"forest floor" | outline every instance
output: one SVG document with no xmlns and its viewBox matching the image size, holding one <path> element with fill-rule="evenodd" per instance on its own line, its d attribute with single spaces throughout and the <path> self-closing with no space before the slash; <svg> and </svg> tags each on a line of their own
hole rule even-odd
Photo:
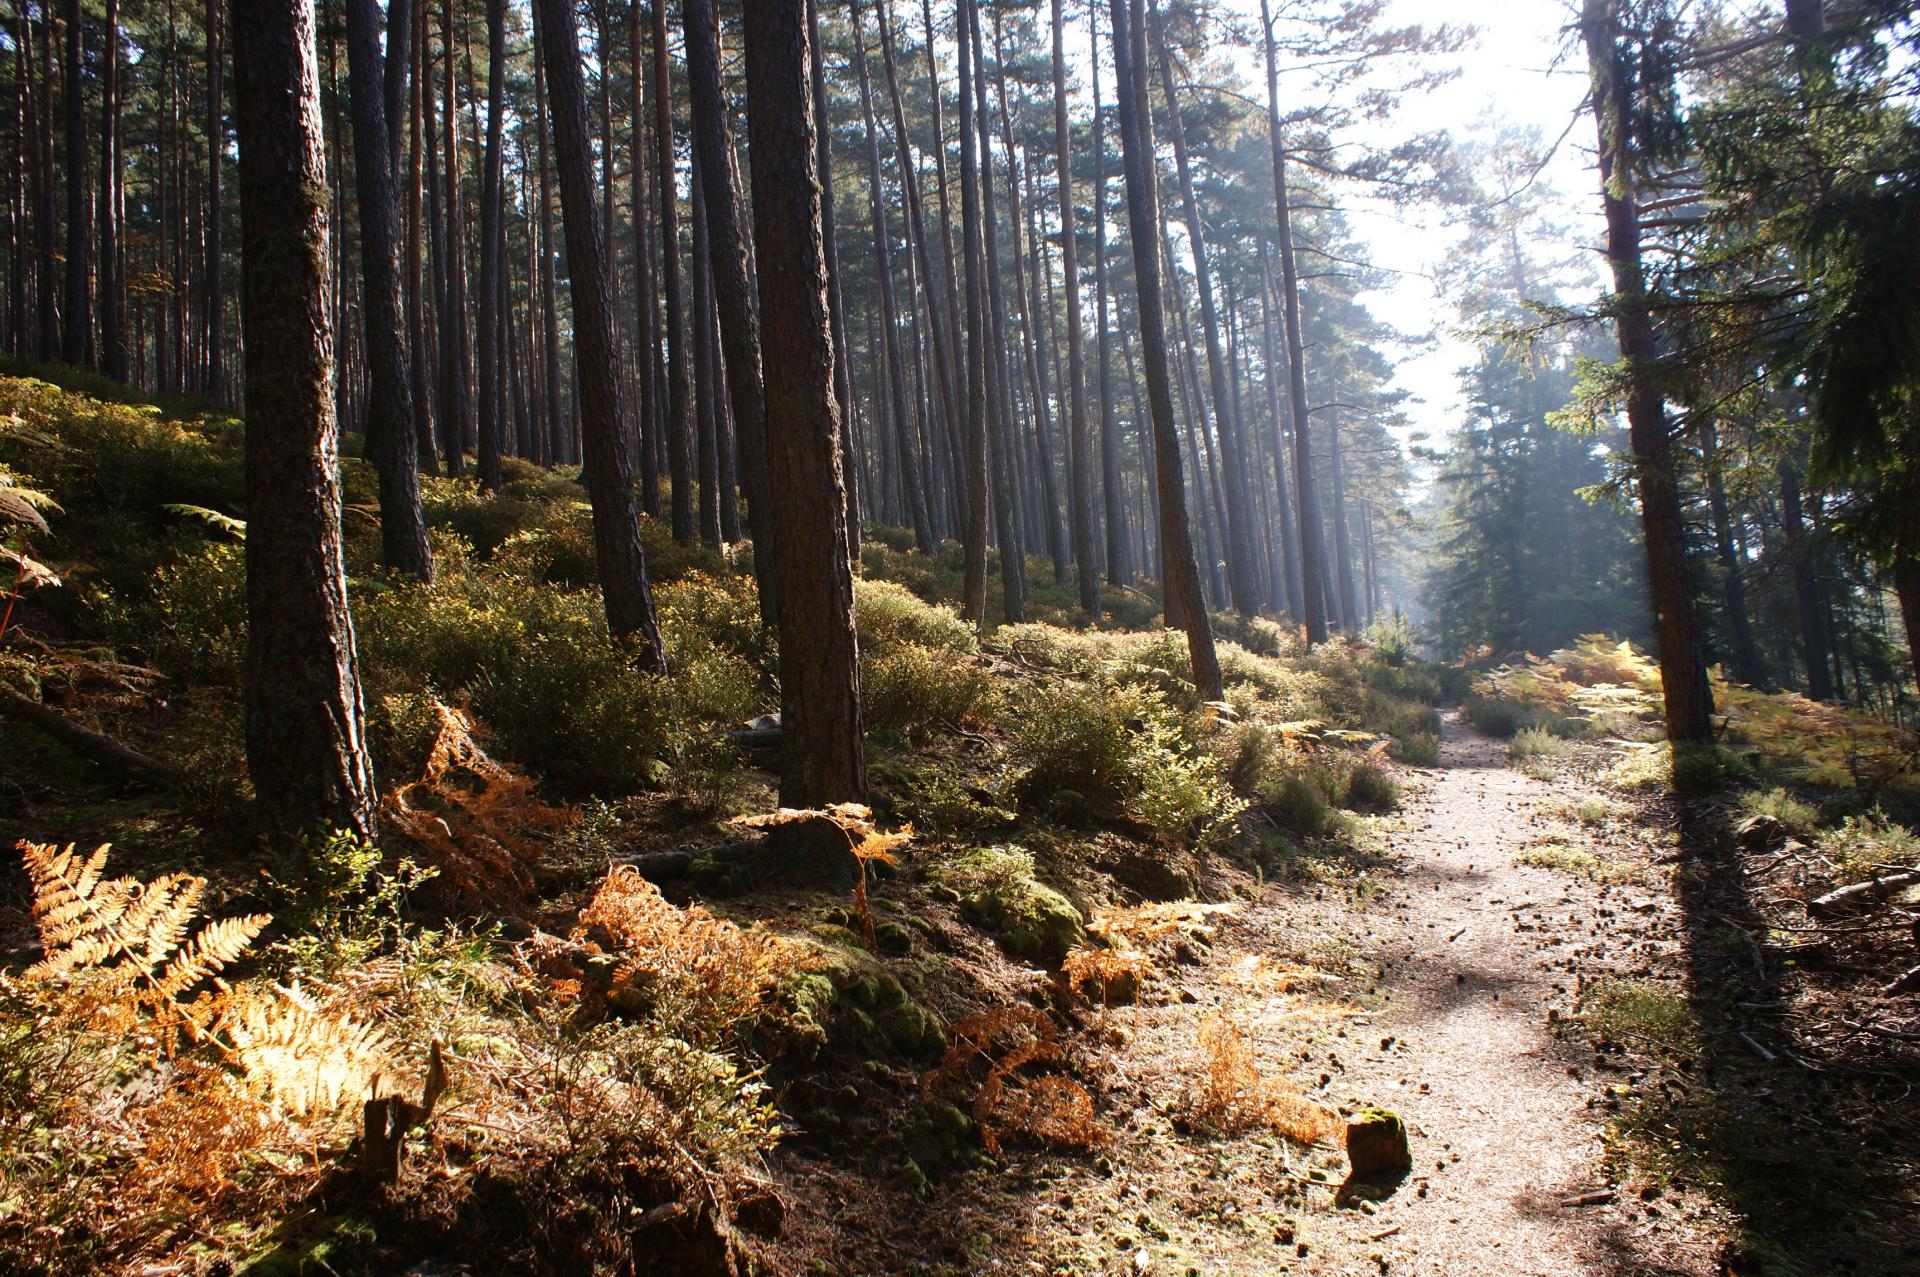
<svg viewBox="0 0 1920 1277">
<path fill-rule="evenodd" d="M 1725 1272 L 1727 1221 L 1677 1182 L 1636 1176 L 1609 1154 L 1607 1116 L 1649 1071 L 1612 1047 L 1567 1032 L 1581 989 L 1669 974 L 1680 949 L 1678 907 L 1657 864 L 1662 840 L 1570 767 L 1544 781 L 1509 767 L 1505 743 L 1476 733 L 1449 712 L 1438 767 L 1413 773 L 1402 812 L 1375 822 L 1361 874 L 1316 888 L 1256 883 L 1256 900 L 1221 917 L 1210 942 L 1161 973 L 1139 1005 L 1107 1011 L 1105 1058 L 1089 1062 L 1115 1142 L 1097 1159 L 1035 1154 L 949 1181 L 928 1208 L 880 1225 L 885 1266 L 915 1270 L 928 1258 L 929 1220 L 966 1254 L 943 1257 L 978 1272 L 1457 1274 L 1498 1275 L 1704 1274 Z M 1194 1042 L 1222 1016 L 1243 1031 L 1263 1073 L 1299 1079 L 1313 1101 L 1352 1112 L 1379 1105 L 1404 1117 L 1415 1164 L 1404 1180 L 1343 1188 L 1345 1158 L 1323 1143 L 1310 1151 L 1267 1132 L 1208 1132 L 1186 1118 L 1201 1071 Z M 1593 856 L 1591 873 L 1525 863 L 1543 845 Z M 1608 818 L 1576 833 L 1572 814 L 1583 802 Z"/>
</svg>

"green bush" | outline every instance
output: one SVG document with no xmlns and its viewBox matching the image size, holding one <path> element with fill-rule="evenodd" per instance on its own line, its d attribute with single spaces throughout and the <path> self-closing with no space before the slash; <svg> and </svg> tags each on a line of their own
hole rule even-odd
<svg viewBox="0 0 1920 1277">
<path fill-rule="evenodd" d="M 1438 766 L 1440 759 L 1440 737 L 1431 733 L 1415 733 L 1408 736 L 1395 738 L 1392 752 L 1398 760 L 1412 766 L 1429 767 Z"/>
<path fill-rule="evenodd" d="M 953 653 L 972 653 L 978 650 L 978 642 L 972 627 L 955 610 L 947 606 L 926 603 L 907 588 L 889 581 L 859 579 L 855 583 L 855 626 L 863 652 L 906 643 Z"/>
<path fill-rule="evenodd" d="M 916 734 L 935 727 L 964 725 L 990 710 L 994 689 L 992 676 L 971 661 L 953 653 L 913 643 L 903 643 L 860 653 L 863 718 L 868 729 L 909 731 Z"/>
<path fill-rule="evenodd" d="M 1125 684 L 1067 682 L 1021 696 L 1010 730 L 1009 755 L 1027 770 L 1020 783 L 1023 797 L 1046 804 L 1069 819 L 1088 813 L 1126 814 L 1166 837 L 1207 845 L 1229 834 L 1243 805 L 1220 774 L 1219 764 L 1208 754 L 1190 749 L 1163 697 L 1156 689 Z"/>
<path fill-rule="evenodd" d="M 246 653 L 245 561 L 242 545 L 224 542 L 206 545 L 155 572 L 148 597 L 130 605 L 114 595 L 104 600 L 102 609 L 117 642 L 141 651 L 148 662 L 183 684 L 239 686 Z"/>
<path fill-rule="evenodd" d="M 1259 809 L 1282 831 L 1298 836 L 1317 837 L 1329 833 L 1336 825 L 1336 817 L 1325 791 L 1308 776 L 1298 773 L 1287 773 L 1272 779 L 1261 787 L 1258 796 Z"/>
<path fill-rule="evenodd" d="M 1541 728 L 1529 727 L 1516 731 L 1509 744 L 1509 761 L 1517 763 L 1532 758 L 1560 759 L 1571 755 L 1572 747 L 1569 742 Z"/>
<path fill-rule="evenodd" d="M 1383 812 L 1395 810 L 1400 806 L 1401 796 L 1398 784 L 1378 767 L 1366 762 L 1356 762 L 1345 777 L 1341 804 L 1349 810 Z"/>
</svg>

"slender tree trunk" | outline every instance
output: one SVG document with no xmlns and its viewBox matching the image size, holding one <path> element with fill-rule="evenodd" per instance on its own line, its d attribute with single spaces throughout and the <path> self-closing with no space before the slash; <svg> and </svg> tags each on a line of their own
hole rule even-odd
<svg viewBox="0 0 1920 1277">
<path fill-rule="evenodd" d="M 533 8 L 547 74 L 554 148 L 562 203 L 574 317 L 576 365 L 582 415 L 584 478 L 592 508 L 596 552 L 609 628 L 615 638 L 637 644 L 643 663 L 664 674 L 667 664 L 652 601 L 633 490 L 633 460 L 623 438 L 619 353 L 611 286 L 603 255 L 605 243 L 596 206 L 583 81 L 572 0 L 534 0 Z"/>
<path fill-rule="evenodd" d="M 1818 583 L 1815 547 L 1804 520 L 1802 482 L 1797 464 L 1786 462 L 1780 466 L 1782 521 L 1794 584 L 1795 608 L 1807 673 L 1808 697 L 1824 702 L 1834 699 L 1833 681 L 1829 668 L 1829 652 Z"/>
<path fill-rule="evenodd" d="M 1132 584 L 1134 574 L 1120 448 L 1120 432 L 1115 408 L 1112 379 L 1107 272 L 1107 158 L 1100 86 L 1098 4 L 1089 4 L 1090 73 L 1094 106 L 1093 146 L 1095 169 L 1094 219 L 1098 386 L 1100 405 L 1102 490 L 1105 510 L 1106 568 L 1109 583 L 1123 588 Z"/>
<path fill-rule="evenodd" d="M 496 491 L 502 482 L 501 452 L 504 348 L 501 304 L 504 258 L 502 241 L 504 140 L 505 18 L 506 0 L 487 0 L 488 78 L 488 107 L 482 177 L 480 220 L 479 339 L 478 469 L 482 490 Z"/>
<path fill-rule="evenodd" d="M 1325 568 L 1321 518 L 1313 472 L 1297 267 L 1291 227 L 1290 198 L 1286 181 L 1286 153 L 1278 109 L 1277 58 L 1269 0 L 1261 0 L 1268 98 L 1269 127 L 1275 190 L 1276 244 L 1281 276 L 1281 299 L 1285 330 L 1299 533 L 1299 552 L 1302 568 L 1302 616 L 1309 645 L 1326 642 L 1328 600 L 1323 587 Z"/>
<path fill-rule="evenodd" d="M 1235 610 L 1249 615 L 1259 610 L 1261 593 L 1252 563 L 1252 543 L 1245 466 L 1238 440 L 1239 431 L 1231 411 L 1228 373 L 1223 355 L 1208 246 L 1197 200 L 1171 59 L 1155 0 L 1151 18 L 1153 40 L 1159 65 L 1190 248 L 1193 258 L 1201 324 L 1207 357 L 1212 417 L 1225 472 L 1224 483 L 1225 523 L 1222 529 L 1229 593 Z M 1204 434 L 1206 397 L 1201 397 L 1199 426 Z"/>
<path fill-rule="evenodd" d="M 781 549 L 770 511 L 766 402 L 762 380 L 761 332 L 748 267 L 748 249 L 741 229 L 733 142 L 721 80 L 717 25 L 711 0 L 683 0 L 682 14 L 692 112 L 693 142 L 699 157 L 714 289 L 729 398 L 737 435 L 754 543 L 754 562 L 763 619 L 770 625 L 779 623 L 779 576 L 774 565 Z"/>
<path fill-rule="evenodd" d="M 444 67 L 445 255 L 445 304 L 440 314 L 442 346 L 441 356 L 442 400 L 441 426 L 448 474 L 457 477 L 465 473 L 464 451 L 474 434 L 473 403 L 471 394 L 464 202 L 460 173 L 460 145 L 454 46 L 453 0 L 442 0 L 442 52 Z"/>
<path fill-rule="evenodd" d="M 545 72 L 546 60 L 541 48 L 541 23 L 534 23 L 536 78 L 536 113 L 538 129 L 539 194 L 538 231 L 541 248 L 539 275 L 542 347 L 542 377 L 549 458 L 555 465 L 570 461 L 566 417 L 562 408 L 557 299 L 551 163 L 548 149 L 549 127 Z"/>
<path fill-rule="evenodd" d="M 659 298 L 654 270 L 653 233 L 649 182 L 657 183 L 662 191 L 677 199 L 672 167 L 661 169 L 649 177 L 648 151 L 643 63 L 643 26 L 651 32 L 652 20 L 644 20 L 640 2 L 629 3 L 629 40 L 632 71 L 629 103 L 630 127 L 632 234 L 635 263 L 635 369 L 640 401 L 640 477 L 642 510 L 657 518 L 660 509 L 659 478 L 660 433 L 669 407 L 666 374 L 660 351 Z M 656 97 L 671 92 L 656 56 L 653 67 Z M 660 0 L 655 0 L 652 10 L 663 15 Z"/>
<path fill-rule="evenodd" d="M 811 89 L 805 0 L 758 0 L 744 9 L 755 244 L 762 266 L 769 463 L 773 475 L 771 519 L 780 548 L 779 631 L 783 761 L 779 801 L 798 808 L 866 798 L 847 509 L 833 365 L 834 351 Z"/>
<path fill-rule="evenodd" d="M 376 0 L 347 0 L 346 14 L 355 165 L 363 276 L 363 317 L 371 382 L 366 433 L 380 448 L 372 459 L 379 474 L 383 563 L 394 570 L 430 580 L 432 569 L 419 491 L 412 393 L 406 350 L 396 246 L 398 218 L 381 83 L 380 16 Z"/>
<path fill-rule="evenodd" d="M 438 472 L 438 456 L 434 446 L 431 348 L 427 330 L 422 192 L 423 136 L 422 103 L 425 90 L 426 3 L 413 4 L 411 0 L 392 0 L 389 9 L 389 59 L 395 55 L 392 25 L 405 10 L 413 32 L 406 46 L 412 64 L 408 80 L 409 118 L 406 181 L 407 270 L 406 293 L 410 394 L 414 410 L 414 429 L 417 470 L 428 475 Z M 389 62 L 389 86 L 393 78 Z"/>
<path fill-rule="evenodd" d="M 694 476 L 693 471 L 691 366 L 685 325 L 680 253 L 665 0 L 653 0 L 653 48 L 656 168 L 660 178 L 659 212 L 667 329 L 667 371 L 668 394 L 666 428 L 672 495 L 672 531 L 677 542 L 690 543 L 694 536 Z"/>
<path fill-rule="evenodd" d="M 1138 0 L 1110 0 L 1125 171 L 1143 355 L 1151 410 L 1167 607 L 1186 627 L 1195 686 L 1204 701 L 1221 697 L 1221 675 L 1188 527 L 1178 440 L 1175 432 L 1161 283 L 1159 228 L 1162 224 L 1151 169 L 1154 147 L 1145 68 L 1145 45 Z"/>
<path fill-rule="evenodd" d="M 1659 356 L 1649 311 L 1641 256 L 1633 158 L 1628 148 L 1626 123 L 1633 110 L 1620 60 L 1619 35 L 1613 0 L 1583 0 L 1582 30 L 1589 54 L 1607 234 L 1607 255 L 1612 269 L 1620 350 L 1628 372 L 1627 416 L 1638 487 L 1663 682 L 1668 738 L 1675 743 L 1710 743 L 1712 702 L 1695 610 L 1695 588 L 1686 554 L 1686 529 L 1667 418 L 1654 376 Z"/>
<path fill-rule="evenodd" d="M 87 159 L 87 134 L 84 104 L 84 18 L 81 0 L 67 0 L 64 91 L 66 119 L 65 174 L 67 185 L 67 227 L 66 292 L 62 356 L 67 363 L 79 366 L 92 366 L 94 359 L 90 284 L 92 240 Z"/>
<path fill-rule="evenodd" d="M 326 190 L 313 7 L 302 0 L 249 0 L 235 12 L 236 116 L 239 131 L 248 429 L 246 433 L 248 647 L 245 704 L 248 762 L 260 813 L 282 832 L 300 832 L 317 825 L 374 836 L 374 791 L 343 564 L 328 301 L 326 205 L 314 193 Z"/>
<path fill-rule="evenodd" d="M 693 164 L 693 187 L 696 196 L 691 203 L 693 304 L 692 347 L 696 433 L 700 490 L 699 519 L 703 537 L 716 545 L 722 533 L 719 505 L 721 393 L 714 328 L 709 245 L 704 202 L 698 195 L 701 184 L 697 155 Z"/>
<path fill-rule="evenodd" d="M 1347 629 L 1356 630 L 1360 624 L 1360 612 L 1351 549 L 1351 534 L 1345 496 L 1345 469 L 1338 415 L 1338 409 L 1329 409 L 1330 464 L 1333 491 L 1332 514 L 1334 523 L 1335 561 L 1342 618 Z"/>
<path fill-rule="evenodd" d="M 810 87 L 816 127 L 816 175 L 820 190 L 822 233 L 828 277 L 830 312 L 834 350 L 834 388 L 841 438 L 848 511 L 847 530 L 853 560 L 859 559 L 863 502 L 854 459 L 856 454 L 852 369 L 847 337 L 836 238 L 835 202 L 830 143 L 831 130 L 818 5 L 818 0 L 806 0 L 810 61 Z"/>
<path fill-rule="evenodd" d="M 956 0 L 960 118 L 963 285 L 967 342 L 965 391 L 967 496 L 964 541 L 963 602 L 966 614 L 984 634 L 987 628 L 985 575 L 988 521 L 986 393 L 986 343 L 979 287 L 982 271 L 974 138 L 971 123 L 971 60 L 966 13 L 970 0 Z"/>
<path fill-rule="evenodd" d="M 1264 240 L 1260 245 L 1262 268 L 1262 311 L 1264 382 L 1271 425 L 1278 533 L 1284 566 L 1285 601 L 1289 615 L 1297 621 L 1304 620 L 1304 608 L 1301 558 L 1287 475 L 1287 441 L 1280 399 L 1282 374 L 1279 351 L 1274 335 L 1274 294 L 1276 290 Z"/>
<path fill-rule="evenodd" d="M 1707 480 L 1710 513 L 1715 534 L 1716 550 L 1723 578 L 1723 603 L 1726 615 L 1728 654 L 1735 679 L 1750 686 L 1761 686 L 1764 682 L 1749 618 L 1744 569 L 1735 550 L 1728 500 L 1723 479 L 1717 429 L 1710 419 L 1702 428 L 1701 445 Z"/>
<path fill-rule="evenodd" d="M 1062 0 L 1051 0 L 1052 58 L 1056 169 L 1059 192 L 1061 256 L 1068 336 L 1067 398 L 1069 414 L 1070 522 L 1081 608 L 1090 618 L 1099 616 L 1100 605 L 1091 496 L 1091 467 L 1083 333 L 1071 155 L 1071 135 L 1065 85 L 1064 22 Z M 1104 302 L 1102 318 L 1104 342 Z"/>
<path fill-rule="evenodd" d="M 926 492 L 921 479 L 904 384 L 904 370 L 898 334 L 898 313 L 894 296 L 889 235 L 881 179 L 880 151 L 858 0 L 850 0 L 850 15 L 856 51 L 856 67 L 868 145 L 869 206 L 880 307 L 881 347 L 878 353 L 885 368 L 876 381 L 876 392 L 882 384 L 891 396 L 889 403 L 898 449 L 899 473 L 916 538 L 916 547 L 922 554 L 933 554 L 934 540 Z"/>
<path fill-rule="evenodd" d="M 98 277 L 101 369 L 112 380 L 127 381 L 127 354 L 122 314 L 123 302 L 120 274 L 121 160 L 119 141 L 120 24 L 118 0 L 106 0 L 103 29 L 106 42 L 102 55 L 102 108 L 99 211 L 99 259 Z"/>
</svg>

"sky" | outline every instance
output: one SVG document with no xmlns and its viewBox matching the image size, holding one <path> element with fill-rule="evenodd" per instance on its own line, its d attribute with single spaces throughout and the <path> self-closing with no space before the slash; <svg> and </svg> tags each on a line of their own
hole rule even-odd
<svg viewBox="0 0 1920 1277">
<path fill-rule="evenodd" d="M 1491 136 L 1505 124 L 1535 128 L 1546 145 L 1564 137 L 1539 180 L 1550 193 L 1552 219 L 1598 242 L 1601 231 L 1591 123 L 1580 114 L 1587 87 L 1585 61 L 1576 48 L 1566 53 L 1563 29 L 1573 14 L 1566 0 L 1389 0 L 1386 22 L 1391 26 L 1444 23 L 1478 28 L 1465 48 L 1445 57 L 1460 73 L 1435 89 L 1406 95 L 1392 117 L 1353 135 L 1364 141 L 1384 144 L 1442 127 L 1462 137 Z M 1460 231 L 1444 225 L 1438 210 L 1393 207 L 1350 186 L 1342 194 L 1354 234 L 1370 246 L 1373 263 L 1391 272 L 1386 286 L 1361 295 L 1368 308 L 1413 339 L 1390 349 L 1397 362 L 1397 386 L 1409 393 L 1406 436 L 1424 436 L 1428 446 L 1439 448 L 1466 411 L 1457 373 L 1475 358 L 1471 343 L 1450 331 L 1460 320 L 1452 304 L 1436 289 L 1433 274 L 1455 249 Z M 1257 30 L 1259 0 L 1224 0 L 1224 6 L 1250 16 Z M 1250 54 L 1245 70 L 1251 82 L 1264 88 L 1264 71 Z M 1595 253 L 1593 281 L 1598 289 L 1601 261 Z"/>
</svg>

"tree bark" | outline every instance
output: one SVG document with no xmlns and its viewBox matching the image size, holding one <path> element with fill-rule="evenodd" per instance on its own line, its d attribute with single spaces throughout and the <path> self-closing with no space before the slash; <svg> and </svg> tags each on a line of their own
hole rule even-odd
<svg viewBox="0 0 1920 1277">
<path fill-rule="evenodd" d="M 75 366 L 92 366 L 94 356 L 90 285 L 92 233 L 87 175 L 87 136 L 83 93 L 84 20 L 82 0 L 67 0 L 65 11 L 66 33 L 64 79 L 66 127 L 65 148 L 65 175 L 67 186 L 67 252 L 65 266 L 65 296 L 62 359 Z"/>
<path fill-rule="evenodd" d="M 477 366 L 479 387 L 478 422 L 478 469 L 482 491 L 496 491 L 503 480 L 501 465 L 504 345 L 501 305 L 504 258 L 502 237 L 504 141 L 505 18 L 506 0 L 487 0 L 486 16 L 488 48 L 488 115 L 483 156 L 480 218 L 479 343 Z"/>
<path fill-rule="evenodd" d="M 1589 55 L 1607 231 L 1607 255 L 1613 276 L 1619 344 L 1628 377 L 1627 416 L 1639 496 L 1663 683 L 1668 738 L 1675 743 L 1703 744 L 1712 741 L 1712 702 L 1695 610 L 1695 588 L 1686 554 L 1686 532 L 1668 422 L 1654 374 L 1659 356 L 1649 310 L 1641 256 L 1633 158 L 1627 145 L 1627 125 L 1632 109 L 1621 58 L 1614 0 L 1584 0 L 1581 27 Z"/>
<path fill-rule="evenodd" d="M 1188 525 L 1178 439 L 1175 431 L 1164 314 L 1161 296 L 1160 215 L 1150 168 L 1154 151 L 1145 69 L 1145 43 L 1138 0 L 1110 0 L 1129 216 L 1140 316 L 1141 341 L 1152 423 L 1166 596 L 1169 612 L 1179 617 L 1187 633 L 1195 686 L 1204 701 L 1221 697 L 1221 676 Z"/>
<path fill-rule="evenodd" d="M 448 476 L 457 477 L 465 473 L 464 451 L 474 432 L 473 406 L 470 388 L 470 356 L 466 275 L 466 238 L 460 164 L 459 116 L 455 76 L 453 0 L 442 0 L 442 55 L 445 61 L 444 82 L 445 121 L 444 140 L 445 198 L 445 234 L 441 245 L 444 249 L 445 303 L 439 315 L 442 343 L 440 371 L 442 382 L 440 423 Z"/>
<path fill-rule="evenodd" d="M 720 74 L 717 24 L 711 0 L 683 0 L 683 24 L 692 111 L 693 141 L 699 157 L 702 192 L 705 201 L 712 276 L 728 392 L 737 438 L 754 544 L 754 563 L 762 618 L 770 625 L 777 624 L 779 579 L 774 563 L 781 549 L 771 517 L 766 405 L 762 376 L 761 332 L 748 268 L 747 249 L 740 225 L 733 141 Z"/>
<path fill-rule="evenodd" d="M 859 561 L 863 504 L 857 466 L 853 464 L 856 446 L 852 368 L 847 336 L 836 237 L 835 202 L 830 143 L 831 131 L 818 6 L 818 0 L 806 0 L 810 61 L 810 85 L 815 121 L 816 151 L 816 175 L 820 190 L 822 232 L 828 281 L 830 313 L 834 351 L 834 393 L 837 406 L 847 499 L 847 532 L 852 558 Z"/>
<path fill-rule="evenodd" d="M 373 458 L 379 477 L 383 561 L 389 568 L 427 580 L 433 575 L 418 482 L 413 403 L 401 301 L 401 282 L 397 259 L 397 210 L 381 83 L 380 20 L 377 0 L 348 0 L 346 9 L 356 185 L 360 219 L 365 341 L 371 381 L 366 430 L 380 451 Z"/>
<path fill-rule="evenodd" d="M 1328 599 L 1323 583 L 1326 575 L 1321 520 L 1312 461 L 1298 277 L 1291 225 L 1290 199 L 1286 179 L 1286 153 L 1278 113 L 1277 58 L 1269 0 L 1262 0 L 1262 27 L 1264 36 L 1270 139 L 1275 190 L 1276 248 L 1280 261 L 1282 310 L 1284 319 L 1298 517 L 1302 586 L 1302 616 L 1309 646 L 1326 641 Z"/>
<path fill-rule="evenodd" d="M 1085 357 L 1075 220 L 1070 129 L 1065 87 L 1064 25 L 1062 0 L 1051 0 L 1052 56 L 1056 166 L 1059 191 L 1061 258 L 1067 322 L 1070 492 L 1069 509 L 1080 605 L 1090 619 L 1101 613 L 1091 501 L 1091 464 L 1084 364 Z"/>
<path fill-rule="evenodd" d="M 329 236 L 313 8 L 302 0 L 250 0 L 234 13 L 237 124 L 239 134 L 248 428 L 245 434 L 248 634 L 245 709 L 248 760 L 259 808 L 270 824 L 290 833 L 321 825 L 374 836 L 374 792 L 342 553 L 327 258 Z"/>
<path fill-rule="evenodd" d="M 679 242 L 678 214 L 665 0 L 654 0 L 652 16 L 656 166 L 660 187 L 658 197 L 667 336 L 667 407 L 666 430 L 671 485 L 672 530 L 675 540 L 687 545 L 694 537 L 694 478 L 692 462 L 692 419 L 691 358 L 685 324 Z"/>
<path fill-rule="evenodd" d="M 98 280 L 102 371 L 113 380 L 124 382 L 128 377 L 120 267 L 119 229 L 122 211 L 122 168 L 119 138 L 120 110 L 119 88 L 121 43 L 118 0 L 107 0 L 103 25 L 106 44 L 102 58 L 102 110 L 99 207 L 100 249 Z"/>
<path fill-rule="evenodd" d="M 971 54 L 966 13 L 972 0 L 956 0 L 960 115 L 963 290 L 965 296 L 966 356 L 966 384 L 965 389 L 967 502 L 964 547 L 963 601 L 965 613 L 984 634 L 987 628 L 985 575 L 988 513 L 986 391 L 986 336 L 983 323 L 980 282 L 982 274 L 980 224 L 973 129 L 971 125 Z"/>
<path fill-rule="evenodd" d="M 1102 488 L 1105 509 L 1106 569 L 1108 582 L 1124 588 L 1132 583 L 1134 573 L 1126 507 L 1126 495 L 1121 463 L 1118 419 L 1114 407 L 1109 326 L 1109 299 L 1107 279 L 1107 159 L 1100 87 L 1099 58 L 1098 4 L 1089 4 L 1090 73 L 1094 106 L 1093 148 L 1095 161 L 1095 262 L 1098 386 L 1100 404 Z"/>
<path fill-rule="evenodd" d="M 934 544 L 928 500 L 922 481 L 904 384 L 905 375 L 898 333 L 898 315 L 893 288 L 890 243 L 881 178 L 879 145 L 858 0 L 850 0 L 850 16 L 855 44 L 857 75 L 868 142 L 869 206 L 879 298 L 882 345 L 879 354 L 885 365 L 881 379 L 889 393 L 893 427 L 898 445 L 900 476 L 916 538 L 916 547 L 922 554 L 933 554 Z"/>
<path fill-rule="evenodd" d="M 583 81 L 572 0 L 533 0 L 547 78 L 556 168 L 559 181 L 573 305 L 576 364 L 582 426 L 583 476 L 592 508 L 596 555 L 609 628 L 616 639 L 637 644 L 642 662 L 660 673 L 667 673 L 665 652 L 654 611 L 633 490 L 633 460 L 622 429 L 621 381 L 611 285 L 602 256 L 605 246 L 596 206 Z"/>
<path fill-rule="evenodd" d="M 760 262 L 770 471 L 773 475 L 771 520 L 780 548 L 779 639 L 782 706 L 781 804 L 800 808 L 866 798 L 867 779 L 863 750 L 846 501 L 833 370 L 834 353 L 816 164 L 805 0 L 757 0 L 744 10 L 755 243 Z"/>
<path fill-rule="evenodd" d="M 1734 677 L 1744 684 L 1757 687 L 1763 685 L 1765 677 L 1754 641 L 1749 614 L 1744 570 L 1736 552 L 1728 502 L 1721 470 L 1719 442 L 1715 425 L 1710 419 L 1702 428 L 1701 441 L 1717 555 L 1723 577 L 1722 587 L 1727 629 L 1728 655 Z"/>
</svg>

